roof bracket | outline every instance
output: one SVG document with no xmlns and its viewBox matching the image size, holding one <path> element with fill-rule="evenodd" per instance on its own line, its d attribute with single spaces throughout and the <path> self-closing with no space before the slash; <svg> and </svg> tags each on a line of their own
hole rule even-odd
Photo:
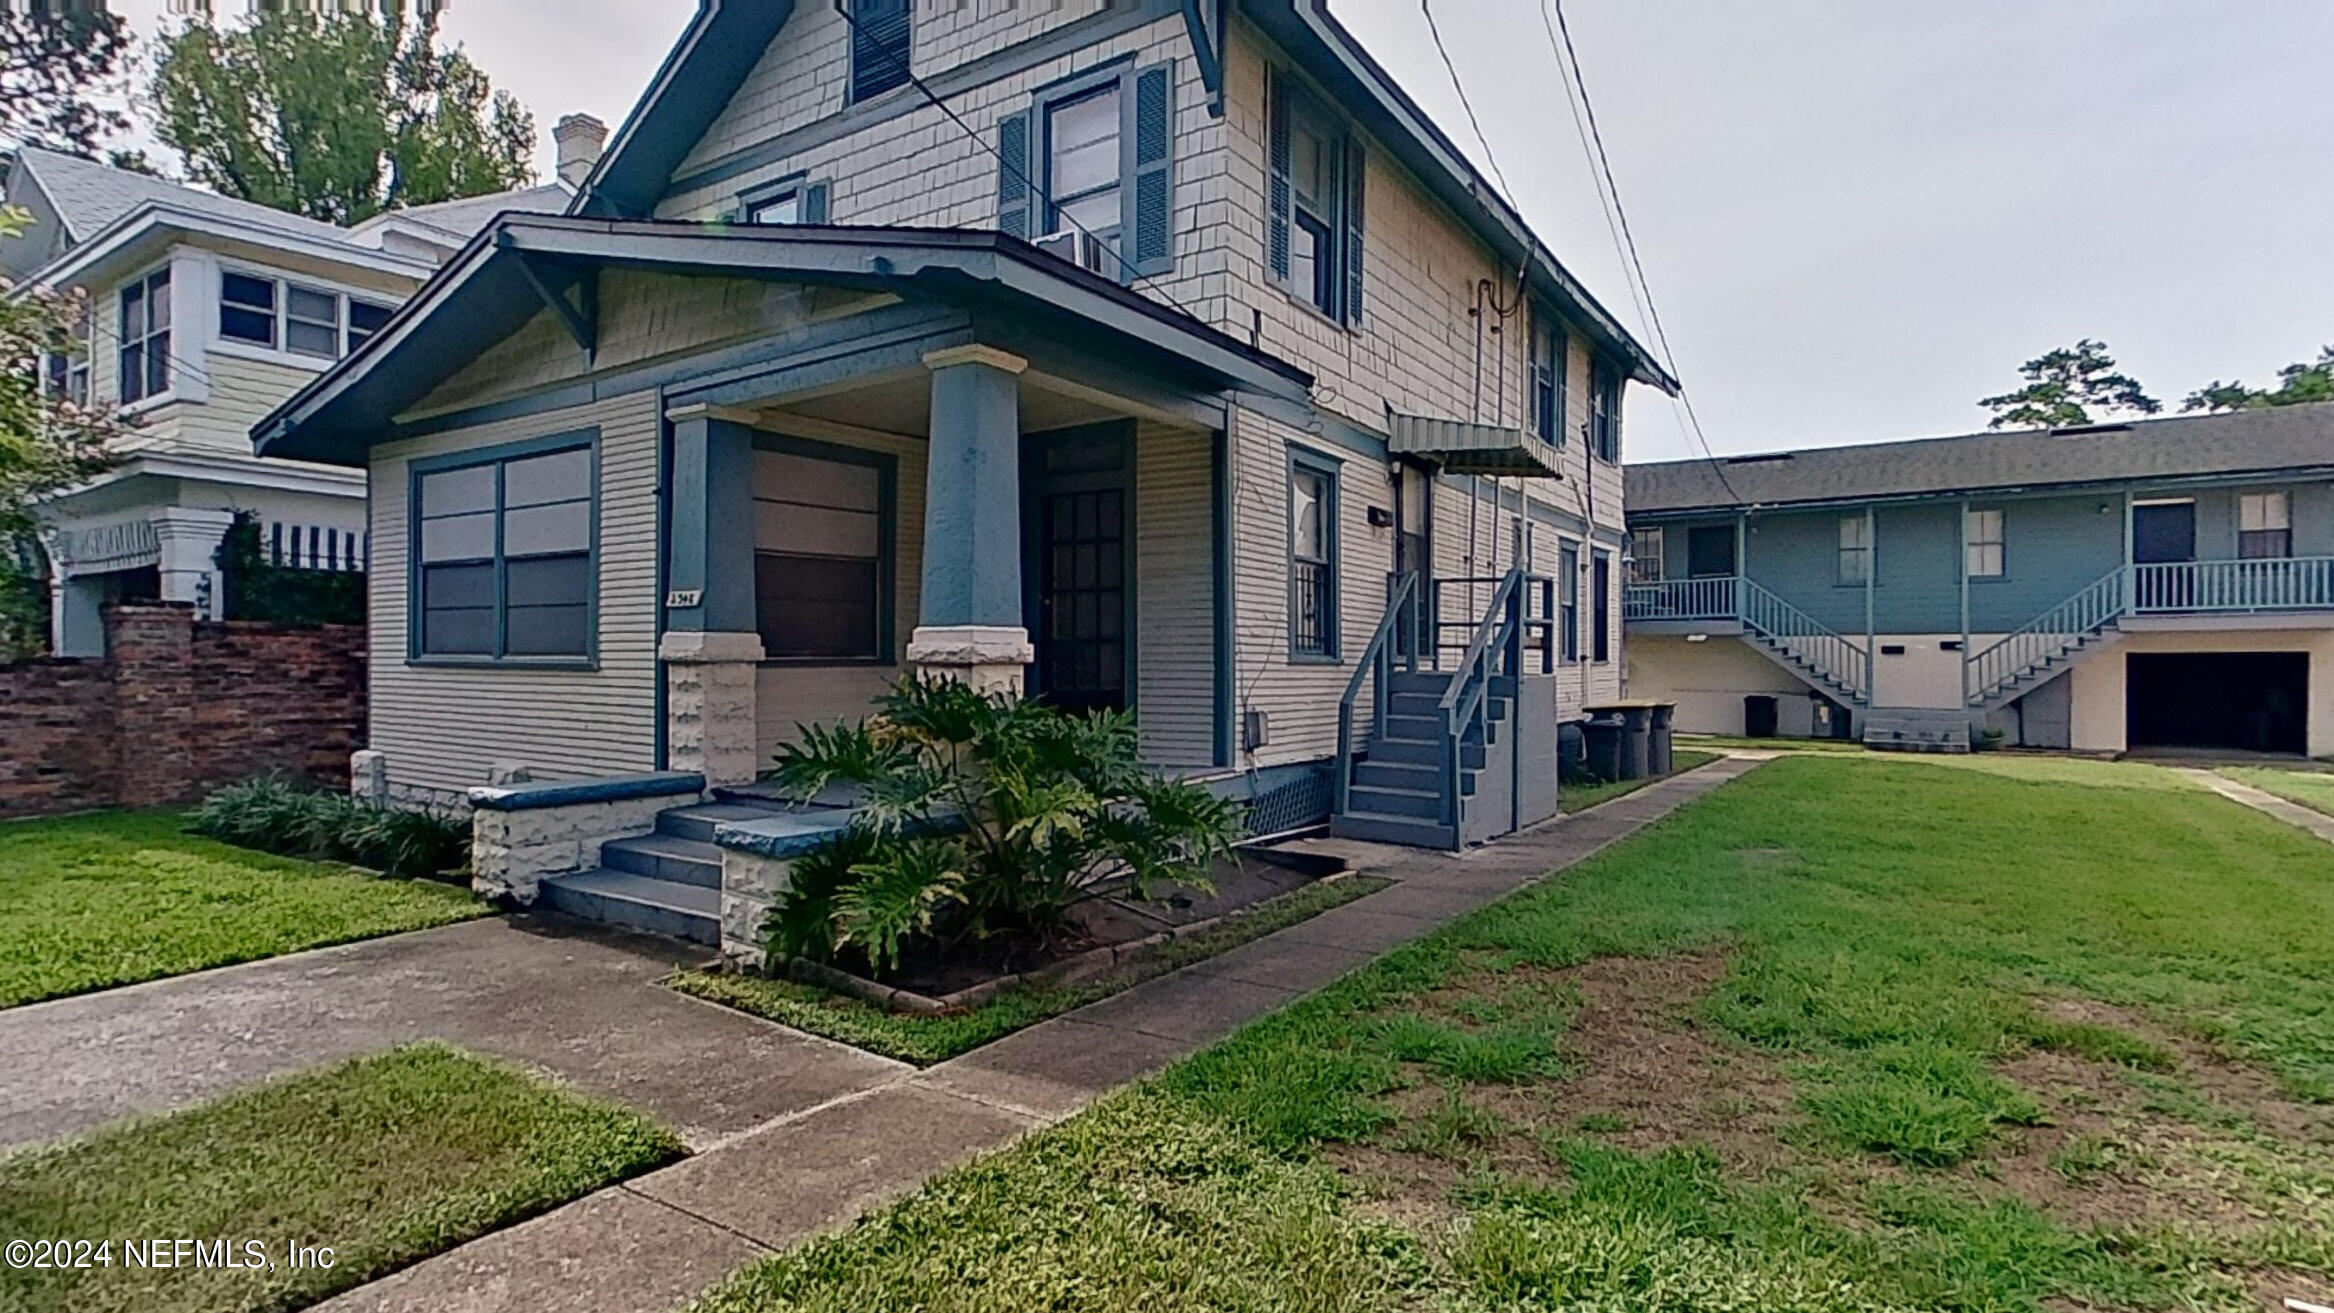
<svg viewBox="0 0 2334 1313">
<path fill-rule="evenodd" d="M 596 271 L 586 271 L 576 280 L 577 297 L 581 305 L 572 304 L 564 293 L 553 289 L 532 258 L 522 254 L 518 262 L 520 270 L 532 288 L 560 320 L 589 361 L 595 353 L 598 313 L 598 283 Z"/>
</svg>

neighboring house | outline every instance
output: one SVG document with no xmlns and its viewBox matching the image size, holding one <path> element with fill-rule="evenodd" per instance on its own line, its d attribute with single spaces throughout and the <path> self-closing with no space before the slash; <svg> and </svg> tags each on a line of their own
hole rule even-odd
<svg viewBox="0 0 2334 1313">
<path fill-rule="evenodd" d="M 1678 727 L 1703 732 L 1855 733 L 1879 745 L 1967 748 L 1973 727 L 2016 745 L 2107 752 L 2161 748 L 2334 754 L 2334 404 L 2043 431 L 2015 432 L 1631 466 L 1626 473 L 1634 558 L 1627 602 L 1629 693 L 1678 701 Z"/>
<path fill-rule="evenodd" d="M 374 745 L 394 791 L 461 792 L 504 765 L 549 782 L 678 768 L 725 786 L 750 782 L 800 724 L 858 717 L 904 670 L 942 671 L 1075 708 L 1131 708 L 1150 764 L 1180 773 L 1297 782 L 1279 817 L 1299 823 L 1326 815 L 1342 705 L 1356 716 L 1348 827 L 1441 845 L 1501 832 L 1552 807 L 1554 718 L 1619 690 L 1620 396 L 1627 379 L 1673 385 L 1333 19 L 1313 2 L 952 7 L 858 0 L 853 8 L 707 0 L 566 218 L 506 217 L 456 258 L 366 350 L 327 374 L 253 432 L 262 453 L 369 470 L 373 483 Z M 1530 682 L 1513 706 L 1501 685 L 1475 711 L 1523 724 L 1445 734 L 1439 699 L 1504 581 L 1529 567 Z M 1363 671 L 1397 568 L 1436 580 L 1442 671 L 1404 677 L 1381 736 Z"/>
<path fill-rule="evenodd" d="M 381 329 L 399 304 L 498 211 L 564 209 L 574 189 L 566 182 L 381 216 L 349 230 L 56 152 L 27 148 L 16 152 L 5 199 L 30 211 L 33 221 L 24 238 L 0 241 L 0 269 L 12 283 L 82 291 L 89 307 L 76 348 L 43 362 L 44 387 L 78 402 L 117 405 L 134 426 L 117 447 L 122 462 L 108 474 L 43 505 L 53 601 L 52 650 L 63 656 L 102 654 L 101 606 L 111 600 L 151 599 L 190 602 L 207 616 L 220 613 L 218 547 L 237 512 L 258 518 L 264 551 L 281 564 L 361 572 L 368 563 L 364 473 L 333 465 L 255 457 L 247 434 L 251 424 Z M 596 154 L 590 120 L 562 123 L 570 170 L 579 180 Z"/>
</svg>

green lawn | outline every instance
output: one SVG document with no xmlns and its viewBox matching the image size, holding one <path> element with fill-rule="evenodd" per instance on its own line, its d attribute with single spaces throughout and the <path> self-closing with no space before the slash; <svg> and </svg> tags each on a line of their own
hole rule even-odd
<svg viewBox="0 0 2334 1313">
<path fill-rule="evenodd" d="M 1350 877 L 1301 886 L 1192 934 L 1166 943 L 1129 969 L 1084 982 L 1007 989 L 968 1009 L 944 1013 L 894 1013 L 858 999 L 799 982 L 730 972 L 681 971 L 663 982 L 678 991 L 920 1066 L 936 1064 L 1034 1024 L 1258 938 L 1385 887 L 1390 882 L 1372 877 Z"/>
<path fill-rule="evenodd" d="M 2262 1309 L 2283 1295 L 2329 1303 L 2334 1274 L 2334 848 L 2149 766 L 1999 758 L 1949 766 L 1875 756 L 1776 760 L 1559 879 L 1532 887 L 1313 996 L 1069 1122 L 962 1169 L 854 1229 L 760 1264 L 707 1297 L 717 1313 L 1023 1310 L 1580 1310 L 1584 1313 Z"/>
<path fill-rule="evenodd" d="M 2334 814 L 2334 772 L 2289 770 L 2269 767 L 2223 767 L 2219 773 L 2229 778 L 2258 788 L 2323 813 Z"/>
<path fill-rule="evenodd" d="M 482 914 L 488 909 L 466 891 L 441 884 L 384 880 L 337 865 L 274 857 L 185 834 L 177 812 L 146 811 L 0 823 L 0 1008 L 325 945 L 454 922 Z"/>
<path fill-rule="evenodd" d="M 118 1125 L 79 1140 L 0 1160 L 0 1238 L 111 1240 L 107 1265 L 71 1270 L 0 1267 L 0 1307 L 58 1313 L 245 1313 L 294 1309 L 680 1156 L 678 1139 L 646 1119 L 443 1046 L 424 1043 L 252 1088 L 185 1112 Z M 134 1261 L 123 1242 L 177 1239 L 260 1241 L 274 1266 L 154 1268 Z M 290 1265 L 294 1246 L 331 1248 L 330 1268 Z"/>
<path fill-rule="evenodd" d="M 1560 790 L 1561 809 L 1566 813 L 1575 813 L 1619 797 L 1655 782 L 1654 776 L 1640 779 L 1593 784 L 1563 785 Z M 1691 750 L 1673 751 L 1672 774 L 1683 772 L 1719 759 L 1723 753 Z"/>
</svg>

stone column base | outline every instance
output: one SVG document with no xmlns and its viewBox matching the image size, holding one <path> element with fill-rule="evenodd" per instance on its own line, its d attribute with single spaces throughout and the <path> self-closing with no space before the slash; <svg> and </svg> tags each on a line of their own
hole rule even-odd
<svg viewBox="0 0 2334 1313">
<path fill-rule="evenodd" d="M 1003 693 L 1017 698 L 1024 692 L 1024 668 L 1034 660 L 1034 648 L 1027 631 L 1019 626 L 917 626 L 906 648 L 906 661 L 921 676 L 959 680 L 984 693 Z"/>
<path fill-rule="evenodd" d="M 668 668 L 667 755 L 670 769 L 701 772 L 712 787 L 750 784 L 760 773 L 757 726 L 757 672 L 765 651 L 757 633 L 668 631 L 661 641 L 659 655 Z"/>
</svg>

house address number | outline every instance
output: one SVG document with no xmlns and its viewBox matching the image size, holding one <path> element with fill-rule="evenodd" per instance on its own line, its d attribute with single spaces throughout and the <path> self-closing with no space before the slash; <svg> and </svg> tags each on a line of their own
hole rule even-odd
<svg viewBox="0 0 2334 1313">
<path fill-rule="evenodd" d="M 666 605 L 668 609 L 680 609 L 697 607 L 702 604 L 703 589 L 680 589 L 667 592 Z"/>
</svg>

